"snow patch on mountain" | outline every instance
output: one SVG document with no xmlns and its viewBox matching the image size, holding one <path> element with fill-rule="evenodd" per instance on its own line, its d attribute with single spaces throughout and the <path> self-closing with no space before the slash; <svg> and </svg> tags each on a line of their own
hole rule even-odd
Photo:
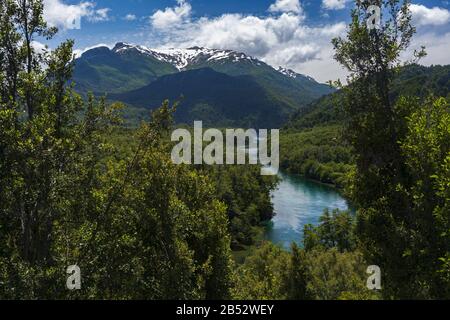
<svg viewBox="0 0 450 320">
<path fill-rule="evenodd" d="M 295 79 L 296 77 L 297 79 L 298 74 L 292 70 L 290 69 L 284 68 L 280 66 L 277 71 L 287 76 Z"/>
<path fill-rule="evenodd" d="M 189 66 L 201 63 L 216 62 L 230 62 L 237 63 L 245 61 L 259 66 L 265 63 L 257 59 L 242 53 L 231 50 L 212 49 L 200 47 L 194 47 L 183 49 L 153 49 L 140 45 L 136 45 L 120 42 L 115 45 L 112 51 L 119 54 L 125 53 L 134 50 L 138 52 L 152 57 L 163 62 L 169 63 L 175 67 L 180 71 L 186 70 Z M 294 79 L 301 78 L 316 82 L 313 78 L 295 72 L 295 71 L 280 66 L 277 71 L 286 76 Z"/>
<path fill-rule="evenodd" d="M 284 68 L 280 66 L 277 70 L 279 72 L 285 75 L 286 76 L 296 79 L 296 78 L 301 77 L 308 79 L 308 80 L 316 82 L 312 77 L 307 76 L 297 73 L 294 71 L 290 69 Z"/>
<path fill-rule="evenodd" d="M 139 45 L 133 45 L 125 43 L 118 43 L 113 49 L 113 51 L 119 54 L 131 50 L 136 50 L 141 53 L 149 55 L 161 61 L 169 63 L 176 67 L 179 71 L 186 69 L 189 65 L 204 61 L 206 62 L 228 60 L 235 63 L 243 61 L 247 61 L 258 65 L 262 65 L 259 60 L 242 53 L 230 50 L 211 49 L 200 47 L 193 47 L 185 49 L 152 49 Z"/>
</svg>

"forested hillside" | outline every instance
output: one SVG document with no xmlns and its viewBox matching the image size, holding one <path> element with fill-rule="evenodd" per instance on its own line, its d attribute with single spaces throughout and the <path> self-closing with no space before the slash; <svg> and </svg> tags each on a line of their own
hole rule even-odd
<svg viewBox="0 0 450 320">
<path fill-rule="evenodd" d="M 1 31 L 0 36 L 0 79 L 7 77 L 12 81 L 0 81 L 0 299 L 216 299 L 231 298 L 234 276 L 231 248 L 252 243 L 253 227 L 274 215 L 269 196 L 277 181 L 259 176 L 257 167 L 198 168 L 173 164 L 170 157 L 174 108 L 166 102 L 152 113 L 150 120 L 134 130 L 124 129 L 118 112 L 122 105 L 108 103 L 89 94 L 84 100 L 68 85 L 73 69 L 73 41 L 67 40 L 50 52 L 37 53 L 32 46 L 22 46 L 31 38 L 45 33 L 49 38 L 57 31 L 48 27 L 42 18 L 43 10 L 42 2 L 38 0 L 32 8 L 26 0 L 21 6 L 12 2 L 0 2 Z M 83 290 L 71 291 L 66 287 L 67 268 L 76 264 L 83 273 Z M 5 52 L 5 43 L 10 44 L 9 51 Z M 30 16 L 20 14 L 26 9 Z M 30 23 L 30 29 L 20 27 Z"/>
<path fill-rule="evenodd" d="M 289 172 L 303 175 L 309 178 L 341 187 L 345 185 L 346 175 L 350 173 L 355 162 L 354 151 L 346 141 L 343 132 L 344 125 L 347 119 L 343 108 L 344 98 L 342 91 L 325 96 L 294 114 L 282 131 L 281 140 L 281 167 Z M 423 102 L 429 95 L 449 97 L 450 93 L 450 66 L 433 66 L 429 67 L 413 64 L 401 68 L 395 73 L 390 92 L 391 99 L 395 100 L 400 96 L 416 97 Z"/>
<path fill-rule="evenodd" d="M 175 120 L 179 123 L 192 125 L 194 121 L 202 120 L 205 126 L 257 128 L 278 128 L 288 120 L 290 114 L 295 111 L 292 106 L 279 100 L 272 96 L 252 78 L 247 76 L 239 76 L 233 77 L 213 70 L 209 68 L 191 70 L 161 77 L 145 87 L 122 94 L 110 94 L 108 99 L 122 101 L 133 106 L 148 109 L 159 105 L 164 99 L 179 100 L 179 107 L 175 115 Z"/>
<path fill-rule="evenodd" d="M 357 211 L 353 228 L 352 217 L 347 213 L 324 214 L 320 226 L 305 226 L 303 249 L 293 248 L 289 255 L 273 247 L 262 248 L 241 271 L 245 280 L 241 288 L 248 288 L 244 297 L 265 297 L 267 287 L 276 283 L 273 298 L 290 296 L 293 292 L 297 298 L 346 299 L 367 299 L 380 297 L 384 299 L 449 299 L 450 290 L 449 188 L 450 174 L 450 113 L 448 97 L 449 66 L 424 67 L 416 65 L 401 67 L 400 54 L 408 48 L 415 32 L 408 1 L 381 1 L 383 11 L 391 15 L 390 19 L 384 17 L 381 28 L 370 30 L 366 25 L 368 4 L 364 3 L 352 12 L 352 19 L 346 36 L 333 39 L 336 60 L 350 72 L 349 83 L 334 96 L 322 99 L 303 116 L 295 117 L 290 125 L 291 131 L 287 136 L 288 146 L 301 161 L 307 152 L 318 165 L 328 152 L 315 153 L 310 151 L 331 144 L 315 136 L 318 145 L 292 147 L 293 141 L 310 138 L 315 131 L 330 138 L 329 128 L 339 126 L 343 136 L 337 146 L 349 146 L 352 156 L 352 169 L 344 186 L 347 195 Z M 360 271 L 355 271 L 360 264 L 379 266 L 384 280 L 382 289 L 371 297 L 367 291 L 358 289 Z M 287 275 L 295 285 L 286 287 L 285 272 L 278 272 L 280 259 L 285 264 L 291 263 L 293 272 Z M 272 270 L 277 275 L 269 281 L 259 270 Z M 426 54 L 423 50 L 415 54 L 416 61 Z M 295 157 L 289 158 L 290 163 L 296 164 Z M 334 114 L 333 104 L 340 113 Z M 346 282 L 341 283 L 343 273 Z M 397 20 L 400 11 L 402 19 Z"/>
<path fill-rule="evenodd" d="M 448 97 L 450 93 L 450 65 L 446 65 L 442 66 L 438 65 L 429 67 L 416 64 L 412 64 L 399 68 L 395 74 L 390 91 L 390 95 L 393 100 L 401 96 L 406 96 L 417 97 L 423 99 L 432 94 L 436 96 Z M 290 120 L 285 128 L 291 130 L 309 128 L 320 125 L 341 123 L 344 119 L 344 114 L 341 106 L 342 102 L 342 93 L 338 92 L 322 97 L 301 110 L 292 115 Z"/>
<path fill-rule="evenodd" d="M 260 175 L 260 165 L 234 165 L 174 164 L 171 155 L 177 110 L 184 105 L 164 100 L 159 106 L 156 100 L 139 126 L 127 129 L 122 115 L 124 104 L 78 90 L 112 90 L 121 95 L 137 89 L 135 97 L 142 104 L 147 93 L 169 95 L 168 87 L 189 89 L 191 107 L 201 109 L 198 87 L 181 78 L 199 74 L 209 80 L 208 89 L 244 94 L 243 87 L 258 96 L 239 99 L 263 104 L 261 110 L 246 104 L 247 112 L 233 108 L 230 116 L 224 103 L 234 103 L 238 97 L 208 98 L 205 104 L 222 113 L 210 121 L 241 121 L 249 125 L 269 125 L 269 116 L 280 122 L 288 105 L 298 109 L 307 101 L 299 99 L 297 107 L 290 105 L 300 96 L 314 99 L 305 90 L 319 97 L 325 88 L 310 79 L 283 69 L 277 70 L 235 51 L 198 48 L 159 51 L 119 43 L 113 51 L 100 48 L 85 52 L 81 77 L 88 77 L 81 87 L 73 86 L 73 73 L 80 61 L 74 59 L 72 40 L 66 40 L 51 50 L 38 50 L 33 44 L 34 39 L 52 39 L 58 31 L 45 22 L 43 0 L 0 1 L 0 299 L 132 300 L 271 299 L 325 300 L 348 299 L 450 299 L 450 127 L 449 66 L 405 65 L 400 58 L 409 47 L 415 33 L 409 0 L 379 0 L 384 17 L 380 28 L 370 29 L 366 23 L 369 2 L 362 2 L 352 11 L 347 33 L 332 40 L 336 61 L 349 71 L 348 83 L 331 96 L 326 96 L 292 118 L 281 137 L 281 163 L 286 170 L 341 187 L 355 211 L 325 210 L 317 225 L 305 224 L 301 243 L 285 250 L 269 242 L 255 241 L 260 226 L 275 215 L 271 197 L 278 179 Z M 75 266 L 82 272 L 81 286 L 71 288 L 67 270 Z M 368 266 L 380 270 L 381 286 L 367 286 Z M 250 67 L 259 77 L 237 73 Z M 273 93 L 303 87 L 297 94 Z M 238 65 L 243 67 L 221 72 L 218 68 Z M 137 73 L 136 78 L 123 67 L 124 63 Z M 426 52 L 415 52 L 416 63 Z"/>
</svg>

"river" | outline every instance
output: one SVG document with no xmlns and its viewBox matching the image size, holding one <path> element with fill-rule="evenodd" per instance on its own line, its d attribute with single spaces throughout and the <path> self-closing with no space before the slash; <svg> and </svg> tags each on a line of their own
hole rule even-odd
<svg viewBox="0 0 450 320">
<path fill-rule="evenodd" d="M 277 189 L 272 194 L 272 200 L 276 215 L 266 228 L 265 239 L 289 249 L 291 242 L 295 242 L 301 245 L 303 233 L 303 228 L 305 224 L 318 224 L 319 218 L 322 214 L 325 208 L 332 210 L 337 208 L 343 210 L 349 209 L 347 201 L 333 188 L 326 185 L 305 179 L 301 177 L 284 173 L 279 173 L 281 180 Z"/>
</svg>

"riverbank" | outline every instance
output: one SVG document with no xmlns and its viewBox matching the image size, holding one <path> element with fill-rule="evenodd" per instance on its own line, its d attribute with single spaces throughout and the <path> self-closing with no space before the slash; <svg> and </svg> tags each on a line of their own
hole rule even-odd
<svg viewBox="0 0 450 320">
<path fill-rule="evenodd" d="M 333 210 L 334 209 L 345 210 L 350 209 L 349 203 L 344 197 L 338 188 L 297 175 L 284 172 L 279 172 L 280 181 L 277 188 L 271 195 L 276 215 L 270 221 L 253 228 L 254 236 L 253 245 L 247 246 L 243 246 L 243 250 L 233 251 L 233 258 L 238 263 L 243 263 L 246 257 L 252 253 L 265 241 L 270 241 L 288 251 L 293 241 L 302 247 L 303 229 L 306 224 L 318 225 L 320 217 L 325 209 Z"/>
<path fill-rule="evenodd" d="M 300 174 L 306 178 L 335 186 L 341 189 L 347 182 L 347 176 L 354 166 L 354 157 L 352 149 L 345 142 L 341 135 L 342 125 L 330 125 L 316 126 L 312 128 L 303 128 L 298 131 L 287 130 L 281 132 L 280 139 L 280 168 L 292 174 Z"/>
<path fill-rule="evenodd" d="M 294 175 L 283 173 L 279 173 L 281 180 L 277 189 L 272 194 L 272 200 L 276 214 L 272 221 L 272 227 L 267 229 L 265 239 L 281 246 L 286 249 L 289 249 L 292 242 L 302 245 L 303 233 L 304 226 L 308 224 L 317 225 L 325 209 L 332 211 L 333 209 L 346 210 L 350 209 L 347 201 L 336 189 L 317 182 Z"/>
</svg>

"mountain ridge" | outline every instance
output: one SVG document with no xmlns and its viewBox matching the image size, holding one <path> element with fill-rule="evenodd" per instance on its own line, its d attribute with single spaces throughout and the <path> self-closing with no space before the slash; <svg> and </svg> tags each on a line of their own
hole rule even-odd
<svg viewBox="0 0 450 320">
<path fill-rule="evenodd" d="M 290 115 L 320 97 L 334 91 L 330 86 L 319 83 L 312 78 L 281 67 L 276 69 L 262 61 L 243 53 L 231 50 L 212 49 L 200 47 L 193 47 L 185 49 L 151 49 L 144 46 L 118 42 L 112 49 L 102 46 L 88 50 L 75 60 L 74 77 L 75 88 L 82 94 L 92 91 L 96 95 L 108 95 L 109 99 L 120 101 L 136 108 L 153 109 L 163 97 L 152 89 L 158 86 L 167 95 L 163 98 L 179 98 L 180 93 L 186 96 L 189 103 L 180 105 L 180 107 L 196 108 L 200 105 L 207 105 L 213 114 L 222 114 L 225 107 L 222 102 L 228 99 L 227 95 L 237 95 L 236 101 L 247 113 L 243 114 L 233 106 L 227 106 L 236 113 L 231 116 L 227 111 L 228 117 L 216 123 L 244 124 L 259 126 L 263 123 L 272 127 L 288 119 Z M 263 109 L 273 117 L 273 123 L 267 122 L 261 114 L 252 116 L 251 113 Z M 228 86 L 216 86 L 204 80 L 223 80 L 225 77 L 231 82 Z M 210 71 L 187 73 L 191 83 L 183 83 L 188 90 L 179 87 L 186 77 L 186 71 L 210 69 Z M 250 92 L 244 92 L 238 85 L 251 88 Z M 189 93 L 195 93 L 196 102 L 189 98 Z M 260 100 L 252 98 L 253 94 L 259 94 Z M 212 97 L 208 90 L 213 90 L 217 96 Z M 257 101 L 262 104 L 261 108 L 253 104 Z M 160 86 L 163 81 L 167 87 Z M 172 91 L 170 85 L 176 86 Z M 220 92 L 219 87 L 226 91 Z M 136 94 L 140 99 L 133 98 Z M 188 117 L 180 120 L 192 119 Z"/>
<path fill-rule="evenodd" d="M 413 96 L 423 100 L 430 95 L 440 96 L 450 98 L 450 65 L 439 65 L 425 66 L 418 64 L 411 64 L 401 68 L 395 76 L 392 82 L 392 89 L 389 97 L 394 101 L 400 96 Z M 285 124 L 285 129 L 300 130 L 311 128 L 315 126 L 321 126 L 339 124 L 344 120 L 344 115 L 338 112 L 335 104 L 339 99 L 342 91 L 338 91 L 323 96 L 309 105 L 302 109 L 297 111 L 291 115 L 289 122 Z"/>
</svg>

